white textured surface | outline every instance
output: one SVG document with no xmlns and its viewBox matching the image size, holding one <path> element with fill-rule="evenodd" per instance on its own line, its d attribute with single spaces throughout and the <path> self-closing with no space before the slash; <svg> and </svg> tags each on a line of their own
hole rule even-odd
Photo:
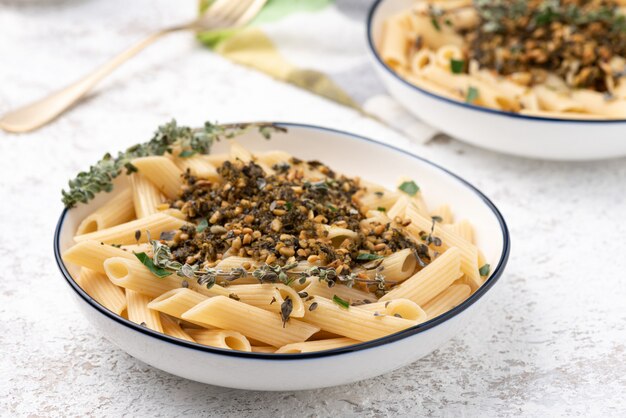
<svg viewBox="0 0 626 418">
<path fill-rule="evenodd" d="M 103 154 L 149 138 L 155 126 L 173 117 L 196 126 L 206 119 L 225 121 L 265 119 L 308 122 L 335 127 L 402 144 L 397 135 L 355 113 L 226 62 L 196 45 L 190 35 L 180 34 L 166 39 L 120 70 L 83 104 L 51 125 L 35 133 L 18 136 L 0 134 L 0 217 L 2 224 L 0 244 L 0 416 L 197 415 L 303 416 L 412 415 L 474 416 L 547 415 L 616 416 L 626 414 L 626 245 L 626 159 L 583 164 L 537 162 L 498 155 L 442 138 L 427 146 L 410 145 L 410 149 L 456 172 L 483 190 L 502 210 L 512 232 L 513 248 L 508 270 L 491 297 L 483 319 L 427 358 L 388 375 L 347 386 L 307 392 L 267 393 L 238 391 L 203 385 L 177 378 L 139 363 L 94 333 L 78 313 L 52 259 L 52 233 L 61 208 L 59 192 L 68 178 Z M 125 2 L 121 0 L 11 1 L 0 0 L 0 113 L 35 98 L 81 75 L 147 31 L 194 14 L 192 1 L 178 7 L 166 0 Z"/>
</svg>

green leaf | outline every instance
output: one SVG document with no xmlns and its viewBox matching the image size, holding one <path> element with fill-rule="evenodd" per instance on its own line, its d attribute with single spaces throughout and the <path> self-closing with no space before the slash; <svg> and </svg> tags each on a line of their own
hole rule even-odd
<svg viewBox="0 0 626 418">
<path fill-rule="evenodd" d="M 490 271 L 490 265 L 488 264 L 486 264 L 481 267 L 480 266 L 479 272 L 480 276 L 485 277 L 489 275 Z"/>
<path fill-rule="evenodd" d="M 398 188 L 398 189 L 411 196 L 415 196 L 418 192 L 420 190 L 418 185 L 413 181 L 404 181 Z"/>
<path fill-rule="evenodd" d="M 386 208 L 382 207 L 378 207 L 377 210 L 382 212 L 386 212 Z"/>
<path fill-rule="evenodd" d="M 183 158 L 188 158 L 193 156 L 197 154 L 197 151 L 193 150 L 183 150 L 178 156 L 178 157 Z"/>
<path fill-rule="evenodd" d="M 451 72 L 455 74 L 459 74 L 463 72 L 465 63 L 464 64 L 464 60 L 461 60 L 451 59 L 450 64 Z"/>
<path fill-rule="evenodd" d="M 431 218 L 434 222 L 438 222 L 439 223 L 443 222 L 443 218 L 439 216 L 435 216 L 437 215 L 431 217 Z"/>
<path fill-rule="evenodd" d="M 367 253 L 361 253 L 357 255 L 357 260 L 363 261 L 367 261 L 376 260 L 382 258 L 383 258 L 383 256 L 375 254 Z"/>
<path fill-rule="evenodd" d="M 135 255 L 139 260 L 143 264 L 155 275 L 160 278 L 166 277 L 172 274 L 172 272 L 156 266 L 151 259 L 146 253 L 142 252 L 140 253 L 135 253 Z"/>
<path fill-rule="evenodd" d="M 208 226 L 208 222 L 206 219 L 202 219 L 199 223 L 196 228 L 196 231 L 200 233 L 204 231 Z"/>
<path fill-rule="evenodd" d="M 473 103 L 478 99 L 479 95 L 479 91 L 477 88 L 473 87 L 469 87 L 466 97 L 466 103 Z"/>
<path fill-rule="evenodd" d="M 441 31 L 441 28 L 437 19 L 435 16 L 432 16 L 431 18 L 431 22 L 433 26 L 437 31 Z"/>
<path fill-rule="evenodd" d="M 333 295 L 332 301 L 336 303 L 336 304 L 345 309 L 349 309 L 350 305 L 348 301 L 343 300 L 343 299 L 336 295 Z"/>
</svg>

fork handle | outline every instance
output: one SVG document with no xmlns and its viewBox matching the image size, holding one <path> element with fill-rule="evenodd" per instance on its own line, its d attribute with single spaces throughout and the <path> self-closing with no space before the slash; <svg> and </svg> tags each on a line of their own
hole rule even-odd
<svg viewBox="0 0 626 418">
<path fill-rule="evenodd" d="M 88 93 L 97 83 L 126 61 L 163 36 L 173 32 L 188 29 L 190 25 L 185 25 L 164 29 L 149 36 L 122 52 L 87 76 L 72 84 L 42 99 L 7 113 L 0 118 L 0 127 L 6 131 L 16 133 L 27 132 L 41 127 L 60 115 Z"/>
</svg>

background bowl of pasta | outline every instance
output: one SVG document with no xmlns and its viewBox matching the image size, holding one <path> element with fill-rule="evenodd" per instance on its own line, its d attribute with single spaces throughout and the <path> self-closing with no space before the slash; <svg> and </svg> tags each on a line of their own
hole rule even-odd
<svg viewBox="0 0 626 418">
<path fill-rule="evenodd" d="M 141 361 L 178 376 L 210 384 L 251 390 L 301 390 L 344 384 L 380 375 L 408 364 L 430 353 L 473 321 L 486 321 L 479 309 L 506 266 L 510 243 L 506 223 L 493 203 L 469 183 L 435 164 L 402 150 L 353 134 L 307 125 L 277 123 L 268 141 L 267 125 L 258 130 L 240 129 L 235 140 L 223 139 L 213 145 L 210 152 L 197 142 L 188 145 L 161 146 L 177 132 L 192 132 L 161 127 L 149 145 L 133 147 L 118 157 L 133 156 L 119 164 L 133 168 L 131 176 L 121 171 L 110 192 L 80 195 L 92 174 L 82 173 L 63 197 L 68 208 L 60 216 L 53 247 L 59 267 L 85 317 L 107 340 Z M 318 238 L 305 240 L 306 224 L 321 232 Z M 294 225 L 287 223 L 300 209 L 305 220 Z M 197 264 L 196 250 L 207 250 L 204 264 Z M 213 258 L 210 245 L 228 249 Z M 241 218 L 251 226 L 248 232 L 236 223 Z M 300 228 L 299 244 L 292 240 L 294 228 Z M 224 197 L 238 206 L 230 212 Z M 194 132 L 213 135 L 214 127 Z M 151 207 L 150 189 L 159 197 Z M 107 159 L 96 167 L 111 167 L 111 159 Z M 194 217 L 204 207 L 211 215 Z M 266 197 L 278 191 L 281 200 Z M 220 215 L 209 205 L 219 203 Z M 236 190 L 246 195 L 238 201 Z M 300 197 L 292 200 L 290 189 Z M 210 200 L 201 198 L 210 190 Z M 145 155 L 148 149 L 159 156 Z"/>
<path fill-rule="evenodd" d="M 522 11 L 514 7 L 498 8 L 497 2 L 482 2 L 488 9 L 490 4 L 496 5 L 485 13 L 479 13 L 470 1 L 444 1 L 378 0 L 373 5 L 368 16 L 368 42 L 374 67 L 391 95 L 416 116 L 451 136 L 478 146 L 504 153 L 534 158 L 561 160 L 587 160 L 626 156 L 626 141 L 622 138 L 626 124 L 626 82 L 623 78 L 626 61 L 622 57 L 623 31 L 616 35 L 614 29 L 623 19 L 618 2 L 607 2 L 614 5 L 614 15 L 602 16 L 594 33 L 587 22 L 580 26 L 560 24 L 553 16 L 569 16 L 565 11 L 551 9 L 543 1 L 517 2 Z M 604 54 L 607 58 L 602 60 L 592 55 L 587 66 L 574 54 L 584 54 L 585 43 L 592 45 L 589 54 Z M 512 22 L 531 22 L 521 29 L 513 24 L 518 32 L 497 27 L 508 18 Z M 591 12 L 573 7 L 571 20 L 591 16 Z M 553 63 L 554 69 L 538 69 L 529 64 L 531 60 Z M 557 51 L 571 54 L 559 62 Z M 570 46 L 554 47 L 554 42 L 563 42 Z M 571 87 L 584 82 L 590 85 L 583 88 Z M 619 36 L 619 40 L 610 41 L 611 36 Z M 483 16 L 494 16 L 491 22 Z"/>
</svg>

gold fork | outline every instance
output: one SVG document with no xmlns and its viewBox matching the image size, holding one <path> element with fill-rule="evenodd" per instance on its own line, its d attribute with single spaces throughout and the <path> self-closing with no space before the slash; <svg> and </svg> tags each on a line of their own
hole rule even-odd
<svg viewBox="0 0 626 418">
<path fill-rule="evenodd" d="M 250 22 L 264 6 L 267 0 L 216 0 L 203 15 L 197 19 L 186 24 L 170 27 L 159 31 L 149 36 L 121 53 L 82 79 L 40 100 L 7 113 L 0 118 L 0 128 L 6 131 L 15 133 L 26 132 L 37 129 L 59 116 L 83 97 L 101 80 L 123 63 L 137 54 L 146 47 L 167 34 L 185 30 L 211 30 L 240 27 Z"/>
</svg>

